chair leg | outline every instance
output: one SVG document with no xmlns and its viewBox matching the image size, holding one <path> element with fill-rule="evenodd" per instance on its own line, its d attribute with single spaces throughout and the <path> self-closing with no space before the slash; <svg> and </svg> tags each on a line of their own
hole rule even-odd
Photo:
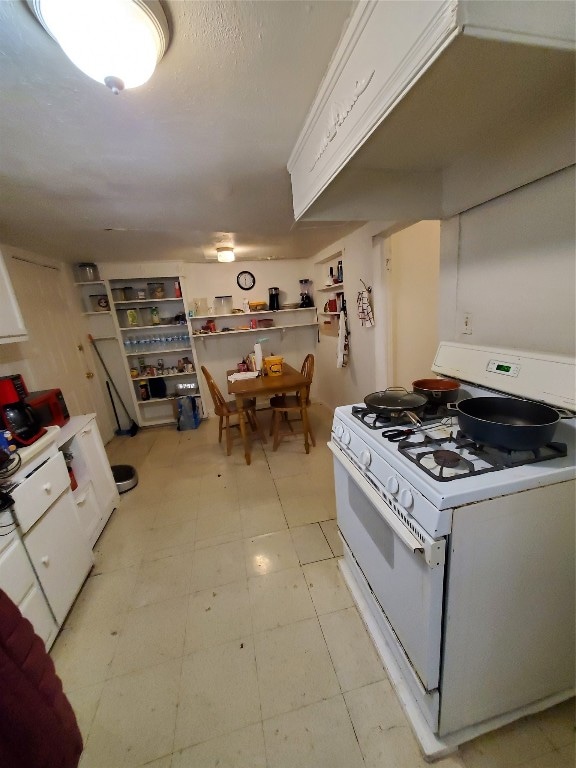
<svg viewBox="0 0 576 768">
<path fill-rule="evenodd" d="M 300 411 L 301 416 L 304 435 L 304 439 L 305 447 L 306 454 L 309 454 L 309 440 L 308 442 L 309 428 L 307 410 L 305 404 Z"/>
<path fill-rule="evenodd" d="M 230 425 L 229 421 L 229 417 L 230 416 L 226 415 L 226 440 L 227 456 L 231 456 L 232 444 L 232 439 Z"/>
<path fill-rule="evenodd" d="M 310 426 L 309 419 L 308 417 L 308 433 L 310 438 L 310 442 L 311 442 L 313 447 L 316 447 L 316 443 L 314 435 Z"/>
<path fill-rule="evenodd" d="M 219 442 L 220 444 L 222 440 L 223 426 L 223 416 L 220 416 L 219 419 Z"/>
</svg>

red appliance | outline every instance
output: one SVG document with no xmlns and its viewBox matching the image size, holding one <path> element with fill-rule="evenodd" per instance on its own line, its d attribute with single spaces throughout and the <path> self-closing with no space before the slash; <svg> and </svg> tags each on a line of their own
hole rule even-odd
<svg viewBox="0 0 576 768">
<path fill-rule="evenodd" d="M 0 377 L 0 422 L 4 428 L 11 432 L 15 443 L 20 446 L 29 446 L 47 432 L 40 423 L 39 419 L 30 406 L 25 401 L 28 391 L 21 375 L 17 374 L 8 376 Z"/>
<path fill-rule="evenodd" d="M 40 422 L 43 427 L 54 425 L 61 427 L 69 420 L 70 416 L 63 396 L 61 390 L 57 388 L 31 392 L 30 391 L 24 401 L 33 409 Z"/>
</svg>

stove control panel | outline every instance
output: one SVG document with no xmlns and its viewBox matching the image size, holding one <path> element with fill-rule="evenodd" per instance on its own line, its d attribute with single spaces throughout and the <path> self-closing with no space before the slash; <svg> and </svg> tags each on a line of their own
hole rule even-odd
<svg viewBox="0 0 576 768">
<path fill-rule="evenodd" d="M 510 376 L 517 377 L 520 371 L 520 365 L 500 360 L 493 359 L 489 361 L 486 370 L 489 372 Z"/>
</svg>

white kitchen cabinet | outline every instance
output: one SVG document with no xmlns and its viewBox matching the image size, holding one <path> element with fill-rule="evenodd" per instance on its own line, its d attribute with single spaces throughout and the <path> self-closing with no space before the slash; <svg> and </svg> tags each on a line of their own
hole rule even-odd
<svg viewBox="0 0 576 768">
<path fill-rule="evenodd" d="M 57 634 L 58 628 L 27 555 L 21 540 L 16 532 L 11 510 L 0 513 L 0 523 L 3 534 L 0 538 L 0 587 L 18 607 L 23 615 L 32 623 L 35 632 L 44 642 L 47 649 L 51 647 Z"/>
<path fill-rule="evenodd" d="M 89 543 L 78 521 L 75 503 L 63 454 L 57 448 L 57 440 L 62 431 L 57 427 L 48 427 L 46 435 L 28 447 L 21 450 L 22 465 L 10 480 L 17 485 L 9 492 L 14 501 L 13 513 L 18 523 L 18 534 L 57 624 L 61 625 L 93 564 L 93 558 Z M 35 601 L 31 601 L 30 606 L 31 611 Z"/>
<path fill-rule="evenodd" d="M 323 221 L 383 220 L 390 221 L 447 218 L 574 163 L 574 3 L 525 1 L 505 3 L 458 0 L 421 0 L 410 2 L 359 2 L 329 66 L 287 165 L 291 176 L 295 218 Z"/>
<path fill-rule="evenodd" d="M 78 485 L 73 494 L 76 506 L 77 517 L 89 543 L 93 547 L 112 513 L 119 503 L 119 495 L 94 414 L 88 414 L 81 416 L 73 417 L 62 429 L 58 437 L 58 446 L 67 454 L 72 454 L 71 466 Z"/>
<path fill-rule="evenodd" d="M 0 254 L 0 343 L 9 343 L 21 341 L 25 341 L 28 337 L 27 332 L 7 269 L 1 251 Z"/>
<path fill-rule="evenodd" d="M 72 494 L 69 490 L 61 495 L 24 537 L 24 544 L 56 620 L 61 626 L 93 564 L 92 553 L 76 516 L 76 508 Z"/>
</svg>

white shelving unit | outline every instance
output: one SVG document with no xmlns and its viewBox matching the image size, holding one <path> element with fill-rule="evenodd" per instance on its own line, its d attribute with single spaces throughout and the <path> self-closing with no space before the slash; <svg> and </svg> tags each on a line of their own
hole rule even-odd
<svg viewBox="0 0 576 768">
<path fill-rule="evenodd" d="M 316 302 L 318 306 L 318 314 L 323 319 L 319 324 L 320 333 L 332 336 L 337 335 L 340 312 L 346 305 L 344 280 L 327 284 L 330 274 L 330 267 L 336 275 L 338 262 L 343 262 L 344 251 L 342 250 L 317 263 L 315 284 L 322 287 L 315 288 L 315 293 L 321 295 L 316 297 Z M 328 310 L 328 302 L 331 295 L 335 296 L 336 304 L 336 311 Z"/>
<path fill-rule="evenodd" d="M 204 417 L 205 411 L 197 372 L 199 367 L 192 339 L 192 329 L 187 318 L 188 312 L 180 287 L 182 278 L 176 275 L 153 278 L 114 279 L 107 281 L 114 324 L 123 352 L 125 374 L 129 382 L 137 420 L 140 426 L 153 426 L 175 422 L 175 398 L 185 394 L 195 397 L 200 416 Z M 140 382 L 145 382 L 149 395 L 147 399 L 143 398 Z M 159 295 L 155 287 L 161 283 L 163 295 Z M 154 317 L 158 318 L 159 322 L 154 322 Z"/>
</svg>

